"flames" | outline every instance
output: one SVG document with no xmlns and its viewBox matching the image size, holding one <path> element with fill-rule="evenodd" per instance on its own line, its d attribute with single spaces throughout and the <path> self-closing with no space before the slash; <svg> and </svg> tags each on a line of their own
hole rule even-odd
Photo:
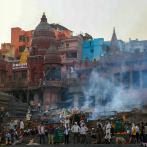
<svg viewBox="0 0 147 147">
<path fill-rule="evenodd" d="M 126 118 L 126 114 L 122 115 L 122 117 L 125 122 Z"/>
</svg>

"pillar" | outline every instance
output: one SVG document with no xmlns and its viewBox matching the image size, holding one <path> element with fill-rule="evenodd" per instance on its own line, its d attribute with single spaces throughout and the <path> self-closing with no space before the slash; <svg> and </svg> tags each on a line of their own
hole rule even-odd
<svg viewBox="0 0 147 147">
<path fill-rule="evenodd" d="M 133 77 L 132 79 L 133 75 L 132 71 L 130 71 L 130 72 L 130 89 L 133 89 Z"/>
<path fill-rule="evenodd" d="M 142 77 L 142 73 L 140 68 L 140 88 L 141 90 L 143 86 Z"/>
<path fill-rule="evenodd" d="M 39 97 L 40 96 L 36 93 L 35 92 L 34 97 L 35 107 L 37 108 Z"/>
<path fill-rule="evenodd" d="M 79 100 L 78 94 L 74 94 L 74 107 L 78 107 L 78 98 Z"/>
<path fill-rule="evenodd" d="M 122 78 L 123 80 L 122 72 L 120 72 L 120 86 L 122 90 L 123 88 L 123 81 Z"/>
</svg>

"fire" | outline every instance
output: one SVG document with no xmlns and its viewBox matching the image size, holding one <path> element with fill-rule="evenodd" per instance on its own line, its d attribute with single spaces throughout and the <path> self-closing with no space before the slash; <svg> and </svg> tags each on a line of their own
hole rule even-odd
<svg viewBox="0 0 147 147">
<path fill-rule="evenodd" d="M 123 120 L 125 121 L 126 117 L 126 113 L 125 115 L 122 115 Z"/>
</svg>

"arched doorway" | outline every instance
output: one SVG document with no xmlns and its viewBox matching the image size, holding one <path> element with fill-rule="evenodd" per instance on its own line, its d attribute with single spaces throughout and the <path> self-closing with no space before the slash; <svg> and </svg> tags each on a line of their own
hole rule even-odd
<svg viewBox="0 0 147 147">
<path fill-rule="evenodd" d="M 37 69 L 33 69 L 32 71 L 31 78 L 33 82 L 37 81 L 38 79 L 38 73 Z"/>
</svg>

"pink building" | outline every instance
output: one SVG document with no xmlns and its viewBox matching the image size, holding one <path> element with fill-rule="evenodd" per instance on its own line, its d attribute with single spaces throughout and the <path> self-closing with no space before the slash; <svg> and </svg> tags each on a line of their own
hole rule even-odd
<svg viewBox="0 0 147 147">
<path fill-rule="evenodd" d="M 81 35 L 77 36 L 73 36 L 68 38 L 67 37 L 63 39 L 62 37 L 62 39 L 58 39 L 57 42 L 58 46 L 58 50 L 60 54 L 62 60 L 62 64 L 64 65 L 62 68 L 62 74 L 68 73 L 70 69 L 70 67 L 73 67 L 73 61 L 78 62 L 79 62 L 83 60 L 83 36 Z"/>
</svg>

